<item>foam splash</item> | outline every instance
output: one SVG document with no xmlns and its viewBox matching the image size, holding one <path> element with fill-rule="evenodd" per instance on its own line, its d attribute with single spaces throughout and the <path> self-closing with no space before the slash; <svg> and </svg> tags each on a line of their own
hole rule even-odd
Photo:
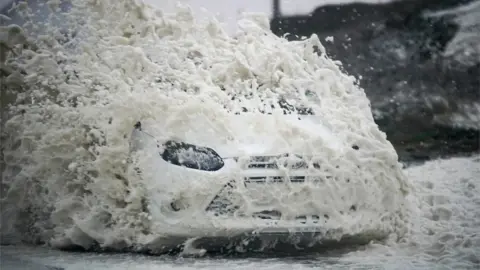
<svg viewBox="0 0 480 270">
<path fill-rule="evenodd" d="M 312 189 L 315 198 L 326 198 L 324 208 L 329 208 L 339 235 L 372 232 L 403 235 L 407 229 L 408 203 L 406 196 L 411 188 L 397 161 L 395 150 L 373 121 L 368 100 L 353 78 L 342 73 L 337 65 L 323 54 L 324 49 L 316 35 L 302 41 L 290 42 L 275 36 L 268 30 L 268 18 L 255 14 L 246 15 L 239 22 L 239 31 L 234 38 L 228 36 L 213 18 L 205 23 L 197 23 L 188 6 L 179 6 L 175 14 L 164 14 L 138 1 L 92 1 L 74 0 L 72 9 L 65 14 L 58 13 L 58 1 L 49 1 L 52 22 L 64 14 L 67 19 L 64 23 L 70 29 L 67 33 L 53 24 L 46 24 L 45 33 L 37 34 L 35 24 L 30 23 L 22 29 L 13 27 L 4 28 L 20 37 L 17 44 L 8 44 L 10 53 L 4 65 L 9 71 L 5 81 L 11 82 L 8 90 L 15 91 L 16 100 L 9 109 L 3 137 L 5 167 L 1 183 L 9 189 L 2 199 L 2 235 L 16 233 L 28 242 L 46 242 L 56 247 L 75 247 L 123 250 L 138 250 L 159 236 L 190 229 L 195 217 L 172 225 L 168 220 L 153 219 L 146 205 L 153 180 L 141 180 L 128 169 L 129 135 L 135 122 L 141 119 L 159 139 L 177 138 L 182 140 L 201 141 L 203 125 L 195 125 L 195 119 L 208 119 L 213 127 L 207 130 L 220 138 L 242 138 L 241 132 L 253 126 L 256 134 L 269 134 L 272 141 L 288 139 L 289 146 L 301 151 L 314 151 L 335 176 L 326 189 Z M 312 108 L 321 125 L 335 135 L 335 141 L 297 129 L 291 122 L 281 120 L 282 109 L 274 106 L 282 99 Z M 219 229 L 246 225 L 208 220 L 198 226 L 215 226 Z M 232 122 L 232 115 L 247 110 L 251 115 L 244 126 L 239 122 Z M 360 208 L 356 216 L 341 215 L 349 197 L 348 204 L 356 204 Z M 271 112 L 275 120 L 265 127 L 264 112 Z M 354 145 L 362 151 L 351 150 Z"/>
<path fill-rule="evenodd" d="M 478 206 L 479 198 L 478 193 L 480 182 L 480 155 L 469 157 L 430 161 L 421 166 L 410 167 L 404 171 L 412 181 L 417 191 L 419 210 L 412 213 L 412 217 L 415 221 L 409 232 L 403 240 L 398 242 L 392 241 L 385 244 L 371 244 L 368 249 L 354 252 L 342 258 L 340 263 L 359 264 L 370 268 L 380 265 L 393 266 L 404 265 L 403 268 L 416 269 L 429 269 L 443 267 L 450 269 L 477 269 L 480 263 L 480 236 L 478 228 L 480 213 Z"/>
</svg>

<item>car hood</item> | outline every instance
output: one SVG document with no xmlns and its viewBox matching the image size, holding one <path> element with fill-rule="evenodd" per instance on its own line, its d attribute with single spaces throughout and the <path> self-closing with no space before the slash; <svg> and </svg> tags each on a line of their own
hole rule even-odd
<svg viewBox="0 0 480 270">
<path fill-rule="evenodd" d="M 262 125 L 252 125 L 250 129 L 243 128 L 239 125 L 236 126 L 237 132 L 232 141 L 225 143 L 213 143 L 212 146 L 222 157 L 234 156 L 273 155 L 278 155 L 286 153 L 313 154 L 326 146 L 332 150 L 340 151 L 341 141 L 334 135 L 332 130 L 325 126 L 317 117 L 313 116 L 284 115 L 277 118 L 268 118 L 268 114 L 262 121 Z M 242 119 L 241 117 L 235 120 L 243 123 L 248 122 L 248 118 Z"/>
<path fill-rule="evenodd" d="M 169 122 L 162 127 L 157 134 L 163 134 L 159 141 L 174 140 L 212 148 L 223 158 L 245 156 L 264 156 L 279 155 L 287 153 L 293 153 L 305 155 L 309 154 L 313 155 L 317 152 L 334 151 L 339 154 L 344 148 L 340 134 L 335 134 L 326 122 L 317 116 L 309 115 L 278 115 L 247 114 L 243 115 L 233 115 L 226 117 L 197 115 Z"/>
</svg>

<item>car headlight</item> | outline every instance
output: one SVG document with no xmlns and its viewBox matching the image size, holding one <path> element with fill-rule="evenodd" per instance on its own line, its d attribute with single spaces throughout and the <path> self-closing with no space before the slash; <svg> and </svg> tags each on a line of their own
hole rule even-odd
<svg viewBox="0 0 480 270">
<path fill-rule="evenodd" d="M 175 165 L 182 166 L 192 169 L 207 171 L 216 171 L 220 169 L 224 166 L 224 161 L 213 149 L 206 147 L 197 146 L 192 144 L 181 142 L 171 141 L 171 140 L 164 143 L 164 150 L 161 156 L 164 160 L 171 163 Z"/>
</svg>

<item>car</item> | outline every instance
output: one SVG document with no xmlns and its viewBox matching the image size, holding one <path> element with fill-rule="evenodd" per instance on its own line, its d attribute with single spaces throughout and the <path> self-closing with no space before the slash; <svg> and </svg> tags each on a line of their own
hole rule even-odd
<svg viewBox="0 0 480 270">
<path fill-rule="evenodd" d="M 146 206 L 153 222 L 160 227 L 165 226 L 164 234 L 159 236 L 151 245 L 146 245 L 150 252 L 162 253 L 171 251 L 188 243 L 196 248 L 211 251 L 240 250 L 255 250 L 282 245 L 298 248 L 317 248 L 367 243 L 373 239 L 381 239 L 387 235 L 383 231 L 372 234 L 352 235 L 346 234 L 339 238 L 341 231 L 330 219 L 331 211 L 323 208 L 320 194 L 325 194 L 325 180 L 331 180 L 335 175 L 325 175 L 325 168 L 329 166 L 311 151 L 282 148 L 282 144 L 260 134 L 243 129 L 241 142 L 236 142 L 197 133 L 195 142 L 165 137 L 161 139 L 151 133 L 152 128 L 139 121 L 135 124 L 130 137 L 130 166 L 147 188 Z M 309 134 L 328 139 L 333 147 L 340 147 L 334 136 L 309 109 L 301 108 L 295 113 L 286 113 L 278 117 Z M 246 114 L 232 116 L 235 122 L 232 126 L 243 126 L 253 117 L 263 117 L 267 129 L 269 121 L 275 119 L 272 114 Z M 201 117 L 194 117 L 194 121 L 208 129 Z M 348 211 L 356 212 L 356 206 L 352 205 Z M 357 151 L 359 146 L 352 146 L 351 151 Z"/>
<path fill-rule="evenodd" d="M 127 178 L 115 173 L 115 179 L 124 181 L 127 198 L 119 203 L 113 200 L 101 186 L 92 194 L 85 192 L 86 197 L 100 196 L 105 199 L 119 209 L 112 223 L 106 226 L 117 234 L 125 223 L 134 220 L 128 226 L 135 229 L 135 234 L 126 241 L 129 250 L 163 253 L 181 248 L 193 247 L 211 251 L 220 250 L 256 250 L 278 244 L 304 248 L 368 242 L 374 239 L 380 239 L 393 232 L 398 232 L 405 218 L 405 198 L 408 188 L 394 149 L 374 123 L 366 97 L 354 84 L 353 78 L 342 75 L 338 67 L 331 63 L 309 80 L 331 79 L 329 83 L 304 86 L 305 81 L 298 80 L 299 85 L 292 83 L 291 88 L 274 93 L 264 85 L 265 97 L 255 96 L 233 86 L 229 89 L 220 83 L 216 86 L 226 101 L 209 103 L 209 97 L 200 95 L 182 96 L 193 103 L 188 106 L 176 102 L 177 95 L 193 90 L 172 84 L 174 91 L 171 102 L 160 115 L 150 112 L 142 119 L 122 119 L 127 122 L 139 120 L 131 131 Z M 61 248 L 77 247 L 62 225 L 58 230 L 59 239 L 48 240 L 53 246 Z M 110 245 L 89 237 L 85 250 L 108 249 Z M 316 39 L 304 41 L 313 52 L 318 48 Z M 312 98 L 308 105 L 316 108 L 302 107 L 300 103 L 307 98 Z M 157 80 L 165 87 L 168 83 L 168 77 Z M 261 79 L 273 83 L 274 79 L 274 77 Z M 132 212 L 129 203 L 138 207 Z M 77 171 L 73 164 L 68 170 Z"/>
</svg>

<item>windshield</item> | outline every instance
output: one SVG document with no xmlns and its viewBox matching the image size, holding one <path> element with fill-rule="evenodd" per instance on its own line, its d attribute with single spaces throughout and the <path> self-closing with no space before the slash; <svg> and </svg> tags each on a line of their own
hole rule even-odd
<svg viewBox="0 0 480 270">
<path fill-rule="evenodd" d="M 295 112 L 300 115 L 314 115 L 313 109 L 312 108 L 300 105 L 296 106 L 290 104 L 287 100 L 283 99 L 281 99 L 278 103 L 281 109 L 283 109 L 284 114 L 291 114 Z"/>
<path fill-rule="evenodd" d="M 246 103 L 239 100 L 237 100 L 237 104 L 239 104 L 240 109 L 234 110 L 228 110 L 233 111 L 237 116 L 244 113 L 259 112 L 262 114 L 272 115 L 275 112 L 281 111 L 285 115 L 297 114 L 298 115 L 315 115 L 314 109 L 310 106 L 318 100 L 318 99 L 315 93 L 308 90 L 305 94 L 306 100 L 301 100 L 298 98 L 288 98 L 282 97 L 277 100 L 262 101 L 258 107 L 248 107 Z M 233 102 L 237 99 L 232 98 Z"/>
</svg>

